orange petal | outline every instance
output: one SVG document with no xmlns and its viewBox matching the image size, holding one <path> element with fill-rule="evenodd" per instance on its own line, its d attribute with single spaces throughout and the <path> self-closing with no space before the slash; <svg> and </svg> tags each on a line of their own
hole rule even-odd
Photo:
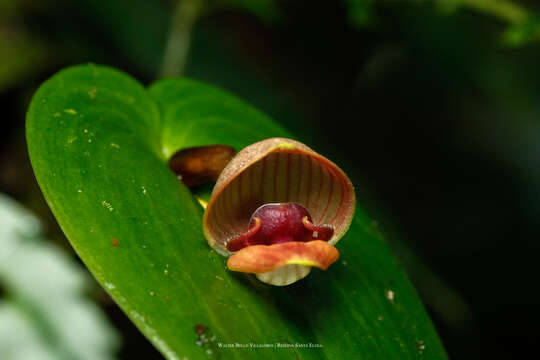
<svg viewBox="0 0 540 360">
<path fill-rule="evenodd" d="M 289 242 L 270 245 L 255 245 L 246 247 L 231 256 L 228 260 L 227 265 L 230 270 L 249 273 L 263 273 L 271 271 L 283 266 L 291 264 L 296 264 L 308 266 L 314 266 L 325 270 L 334 262 L 339 258 L 339 251 L 333 246 L 324 241 L 315 240 L 307 242 Z"/>
</svg>

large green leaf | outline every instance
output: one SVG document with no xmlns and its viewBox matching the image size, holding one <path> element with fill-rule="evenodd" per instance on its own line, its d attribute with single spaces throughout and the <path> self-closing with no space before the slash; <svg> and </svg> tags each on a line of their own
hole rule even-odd
<svg viewBox="0 0 540 360">
<path fill-rule="evenodd" d="M 108 68 L 89 65 L 64 70 L 43 84 L 32 100 L 27 119 L 27 139 L 33 167 L 46 199 L 65 233 L 79 255 L 98 280 L 153 344 L 169 359 L 216 357 L 223 358 L 335 359 L 446 358 L 444 350 L 413 288 L 374 226 L 359 208 L 349 232 L 338 245 L 342 258 L 326 272 L 314 270 L 308 278 L 288 287 L 273 287 L 260 283 L 250 275 L 229 272 L 225 266 L 225 259 L 210 249 L 203 238 L 201 226 L 202 211 L 187 188 L 181 184 L 167 166 L 167 158 L 178 149 L 198 145 L 224 143 L 240 148 L 261 139 L 274 136 L 289 136 L 285 130 L 245 103 L 213 87 L 183 79 L 167 79 L 153 85 L 149 91 L 125 74 Z M 319 344 L 323 347 L 251 348 L 249 344 Z M 207 333 L 198 339 L 196 324 L 207 326 Z M 220 344 L 248 344 L 246 348 L 223 348 Z"/>
</svg>

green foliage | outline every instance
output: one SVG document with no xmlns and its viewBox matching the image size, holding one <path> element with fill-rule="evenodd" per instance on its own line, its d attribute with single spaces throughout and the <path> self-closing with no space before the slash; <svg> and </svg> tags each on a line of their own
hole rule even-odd
<svg viewBox="0 0 540 360">
<path fill-rule="evenodd" d="M 2 17 L 6 17 L 11 16 L 16 12 L 17 5 L 17 1 L 15 0 L 0 0 L 0 14 L 2 14 Z"/>
<path fill-rule="evenodd" d="M 347 10 L 348 17 L 351 24 L 358 27 L 362 27 L 368 25 L 372 20 L 373 15 L 372 6 L 372 2 L 367 0 L 344 0 L 345 5 Z"/>
<path fill-rule="evenodd" d="M 46 48 L 41 42 L 22 31 L 8 31 L 0 26 L 0 92 L 12 86 L 18 85 L 17 83 L 42 69 L 47 58 L 46 52 Z M 0 21 L 2 20 L 0 15 Z"/>
<path fill-rule="evenodd" d="M 436 3 L 441 11 L 451 13 L 461 8 L 475 11 L 496 18 L 509 24 L 509 28 L 503 32 L 502 39 L 503 44 L 510 46 L 521 46 L 533 41 L 540 39 L 540 23 L 537 15 L 531 10 L 523 6 L 519 2 L 508 0 L 493 0 L 489 1 L 477 0 L 437 0 Z"/>
<path fill-rule="evenodd" d="M 256 1 L 248 0 L 219 0 L 213 4 L 217 7 L 242 9 L 244 11 L 258 17 L 263 20 L 268 22 L 272 22 L 278 20 L 281 14 L 276 0 L 260 0 Z M 208 1 L 209 5 L 213 2 Z"/>
<path fill-rule="evenodd" d="M 537 41 L 540 37 L 540 16 L 533 16 L 535 17 L 530 17 L 527 21 L 511 26 L 508 30 L 504 32 L 503 37 L 503 43 L 510 46 L 519 46 L 524 45 L 533 41 Z"/>
<path fill-rule="evenodd" d="M 118 335 L 108 322 L 101 310 L 93 303 L 83 296 L 83 292 L 88 289 L 90 281 L 85 272 L 60 250 L 46 242 L 42 237 L 38 220 L 23 208 L 0 193 L 0 284 L 6 293 L 6 297 L 0 299 L 0 352 L 3 360 L 24 360 L 43 359 L 67 360 L 76 359 L 112 359 L 119 344 Z"/>
<path fill-rule="evenodd" d="M 126 59 L 140 71 L 153 77 L 161 62 L 169 25 L 169 12 L 162 2 L 158 1 L 102 0 L 82 0 L 77 2 L 77 8 L 82 9 L 85 13 L 95 24 L 96 28 L 108 35 L 109 40 Z"/>
<path fill-rule="evenodd" d="M 160 81 L 147 90 L 129 76 L 110 68 L 88 65 L 64 70 L 43 84 L 33 98 L 27 117 L 27 138 L 32 165 L 41 188 L 61 227 L 88 268 L 150 341 L 169 359 L 211 357 L 249 359 L 255 357 L 265 359 L 426 358 L 441 359 L 447 356 L 413 288 L 362 209 L 358 209 L 349 233 L 338 243 L 342 258 L 326 272 L 315 271 L 306 279 L 286 288 L 268 286 L 255 280 L 253 276 L 227 271 L 224 258 L 210 249 L 203 238 L 201 226 L 202 210 L 186 187 L 181 184 L 167 166 L 168 157 L 179 149 L 192 146 L 221 143 L 233 145 L 238 149 L 263 138 L 290 135 L 267 117 L 243 102 L 215 88 L 193 81 L 177 78 Z M 321 344 L 323 348 L 225 349 L 219 347 L 219 343 L 306 343 Z M 203 324 L 207 329 L 203 339 L 194 329 Z"/>
</svg>

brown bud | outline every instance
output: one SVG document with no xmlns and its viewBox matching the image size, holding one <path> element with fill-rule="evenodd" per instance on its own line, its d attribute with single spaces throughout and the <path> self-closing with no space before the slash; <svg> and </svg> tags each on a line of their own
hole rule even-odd
<svg viewBox="0 0 540 360">
<path fill-rule="evenodd" d="M 215 182 L 218 178 L 221 172 L 234 156 L 236 152 L 234 148 L 226 145 L 212 145 L 210 146 L 205 146 L 183 149 L 174 154 L 169 161 L 169 166 L 178 176 L 186 186 L 193 187 L 210 182 Z"/>
</svg>

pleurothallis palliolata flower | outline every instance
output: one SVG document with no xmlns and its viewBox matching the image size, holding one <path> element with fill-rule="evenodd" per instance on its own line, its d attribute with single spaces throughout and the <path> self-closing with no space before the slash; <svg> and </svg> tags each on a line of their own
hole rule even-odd
<svg viewBox="0 0 540 360">
<path fill-rule="evenodd" d="M 284 138 L 271 138 L 248 146 L 236 154 L 219 175 L 203 217 L 203 231 L 209 245 L 220 254 L 229 257 L 227 264 L 229 270 L 255 274 L 260 281 L 277 286 L 289 285 L 307 276 L 313 266 L 325 270 L 338 259 L 339 253 L 334 245 L 340 240 L 349 228 L 355 208 L 355 195 L 353 186 L 348 177 L 337 165 L 300 142 Z"/>
</svg>

